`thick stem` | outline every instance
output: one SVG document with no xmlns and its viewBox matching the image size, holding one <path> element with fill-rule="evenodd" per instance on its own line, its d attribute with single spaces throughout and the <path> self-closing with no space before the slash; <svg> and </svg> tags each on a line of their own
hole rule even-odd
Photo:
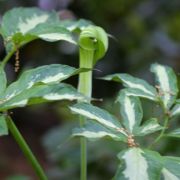
<svg viewBox="0 0 180 180">
<path fill-rule="evenodd" d="M 88 97 L 91 98 L 92 90 L 92 71 L 88 71 L 88 72 L 81 73 L 79 74 L 79 78 L 78 91 L 82 93 Z M 80 49 L 80 62 L 79 67 L 82 68 L 87 68 L 92 69 L 93 67 L 93 63 L 94 51 L 89 51 L 83 50 L 81 47 Z"/>
<path fill-rule="evenodd" d="M 90 100 L 92 93 L 92 71 L 88 71 L 90 72 L 85 72 L 80 74 L 79 77 L 78 91 L 85 95 L 90 98 L 89 99 L 88 102 L 90 102 Z M 87 143 L 85 138 L 83 136 L 81 139 L 81 180 L 86 180 L 87 178 Z M 92 68 L 93 66 L 94 51 L 88 51 L 80 48 L 80 68 Z M 86 118 L 82 117 L 79 118 L 80 122 L 80 123 L 81 128 L 84 124 L 86 120 Z"/>
<path fill-rule="evenodd" d="M 11 133 L 19 146 L 23 152 L 29 162 L 32 166 L 33 168 L 40 180 L 46 180 L 48 179 L 39 163 L 30 149 L 23 137 L 19 131 L 11 118 L 11 116 L 10 118 L 8 115 L 7 120 L 8 127 Z"/>
</svg>

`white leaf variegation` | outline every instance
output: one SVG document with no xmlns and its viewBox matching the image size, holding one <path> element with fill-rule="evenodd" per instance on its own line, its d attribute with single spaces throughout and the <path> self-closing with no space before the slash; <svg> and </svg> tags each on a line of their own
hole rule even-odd
<svg viewBox="0 0 180 180">
<path fill-rule="evenodd" d="M 112 129 L 121 133 L 125 135 L 127 135 L 126 132 L 124 132 L 120 123 L 115 117 L 106 111 L 90 104 L 86 103 L 79 103 L 72 106 L 70 107 L 71 111 L 75 113 L 83 116 L 90 119 L 94 120 L 99 123 L 101 124 L 107 128 Z"/>
<path fill-rule="evenodd" d="M 166 157 L 167 156 L 163 157 L 164 164 L 164 168 L 162 170 L 162 174 L 163 180 L 179 180 L 180 178 L 180 158 L 178 157 L 172 157 L 168 156 Z"/>
<path fill-rule="evenodd" d="M 70 42 L 74 44 L 76 44 L 76 43 L 70 31 L 63 27 L 62 27 L 60 23 L 55 23 L 57 24 L 51 24 L 51 25 L 47 27 L 47 24 L 40 24 L 34 29 L 28 32 L 28 34 L 46 41 L 53 42 L 61 40 L 64 40 Z"/>
<path fill-rule="evenodd" d="M 89 69 L 77 69 L 66 65 L 54 64 L 50 64 L 52 65 L 47 65 L 25 71 L 19 78 L 18 80 L 8 86 L 1 95 L 0 98 L 0 111 L 4 111 L 10 109 L 12 109 L 18 107 L 23 107 L 27 105 L 36 104 L 48 101 L 67 100 L 82 100 L 87 98 L 83 96 L 83 95 L 79 93 L 72 86 L 62 83 L 60 84 L 58 83 L 65 79 L 78 73 L 87 71 Z"/>
<path fill-rule="evenodd" d="M 172 68 L 158 64 L 153 64 L 151 67 L 151 71 L 155 74 L 158 85 L 157 87 L 159 92 L 159 95 L 162 100 L 165 109 L 169 109 L 173 104 L 176 98 L 178 91 L 177 83 L 177 79 L 175 74 Z"/>
<path fill-rule="evenodd" d="M 153 119 L 150 119 L 144 122 L 142 126 L 141 125 L 134 134 L 134 135 L 138 136 L 142 136 L 153 133 L 162 129 L 163 128 L 158 122 L 156 118 L 151 118 Z"/>
<path fill-rule="evenodd" d="M 54 41 L 63 40 L 67 41 L 71 43 L 75 43 L 71 33 L 63 24 L 61 26 L 61 21 L 60 21 L 57 13 L 55 12 L 48 12 L 41 10 L 37 8 L 15 8 L 5 13 L 5 14 L 2 19 L 1 30 L 2 35 L 6 43 L 6 47 L 7 51 L 11 51 L 13 48 L 15 44 L 19 47 L 26 44 L 31 41 L 38 38 L 43 39 L 43 40 L 52 42 Z"/>
<path fill-rule="evenodd" d="M 119 94 L 117 100 L 120 104 L 120 108 L 121 114 L 123 121 L 123 123 L 126 128 L 129 132 L 133 134 L 140 125 L 143 115 L 141 104 L 139 98 L 137 97 L 128 96 L 126 93 L 126 90 L 121 90 Z"/>
<path fill-rule="evenodd" d="M 111 80 L 119 82 L 122 82 L 125 87 L 129 88 L 129 93 L 131 93 L 131 95 L 149 99 L 155 101 L 157 101 L 157 94 L 156 89 L 145 81 L 141 79 L 137 78 L 134 77 L 128 74 L 112 74 L 114 75 L 109 75 L 102 78 L 102 79 L 107 80 Z"/>
<path fill-rule="evenodd" d="M 8 129 L 6 121 L 5 116 L 1 114 L 0 117 L 0 136 L 7 135 L 8 133 Z"/>
<path fill-rule="evenodd" d="M 19 94 L 0 104 L 0 111 L 2 111 L 15 108 L 18 107 L 23 107 L 27 105 L 36 104 L 48 101 L 67 100 L 81 100 L 85 98 L 85 97 L 76 91 L 76 89 L 69 85 L 62 83 L 60 84 L 42 85 L 38 85 L 34 86 L 29 89 L 25 90 Z"/>
<path fill-rule="evenodd" d="M 116 141 L 122 141 L 127 142 L 127 137 L 122 134 L 123 133 L 118 133 L 117 131 L 113 131 L 111 128 L 111 130 L 107 128 L 96 122 L 88 121 L 87 121 L 86 125 L 82 128 L 75 128 L 73 131 L 73 136 L 82 136 L 91 140 L 97 140 L 104 137 L 109 137 Z"/>
<path fill-rule="evenodd" d="M 158 180 L 160 176 L 161 170 L 162 169 L 161 156 L 157 153 L 153 151 L 146 150 L 134 147 L 135 148 L 130 148 L 126 150 L 125 150 L 118 154 L 118 158 L 120 159 L 121 163 L 119 166 L 119 168 L 114 178 L 116 180 Z"/>
<path fill-rule="evenodd" d="M 58 83 L 63 80 L 66 79 L 75 74 L 81 72 L 81 70 L 66 65 L 56 64 L 50 64 L 52 65 L 47 65 L 36 68 L 29 70 L 28 70 L 23 73 L 22 74 L 18 80 L 8 86 L 5 92 L 1 98 L 1 99 L 8 100 L 17 95 L 25 90 L 30 88 L 34 85 L 40 83 L 47 84 Z"/>
</svg>

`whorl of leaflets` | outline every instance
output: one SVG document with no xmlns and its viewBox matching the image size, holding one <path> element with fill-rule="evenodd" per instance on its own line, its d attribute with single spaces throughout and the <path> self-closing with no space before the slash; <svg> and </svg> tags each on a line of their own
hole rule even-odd
<svg viewBox="0 0 180 180">
<path fill-rule="evenodd" d="M 163 128 L 155 117 L 145 121 L 142 125 L 143 112 L 139 97 L 145 98 L 162 104 L 164 109 L 169 112 L 169 118 L 176 117 L 179 113 L 179 100 L 176 100 L 178 90 L 177 89 L 177 82 L 174 71 L 170 67 L 154 64 L 151 69 L 161 70 L 156 75 L 158 79 L 156 87 L 151 86 L 145 81 L 131 76 L 127 74 L 118 74 L 106 76 L 104 79 L 109 80 L 114 80 L 123 83 L 126 88 L 120 91 L 116 100 L 120 105 L 121 122 L 115 117 L 105 110 L 99 108 L 90 104 L 82 103 L 76 104 L 70 108 L 72 112 L 83 116 L 89 119 L 89 120 L 84 127 L 74 129 L 73 134 L 75 136 L 82 136 L 92 140 L 96 140 L 101 138 L 108 137 L 116 141 L 121 141 L 128 144 L 129 148 L 119 153 L 118 158 L 120 159 L 121 163 L 113 180 L 137 180 L 141 179 L 146 180 L 158 180 L 162 179 L 167 180 L 176 180 L 180 179 L 180 159 L 177 157 L 167 157 L 162 156 L 156 152 L 138 147 L 138 145 L 135 141 L 135 136 L 144 136 L 160 130 Z M 180 130 L 178 129 L 168 133 L 166 136 L 179 138 Z M 168 79 L 166 86 L 162 84 L 162 75 L 166 80 Z M 166 88 L 170 86 L 170 90 Z"/>
</svg>

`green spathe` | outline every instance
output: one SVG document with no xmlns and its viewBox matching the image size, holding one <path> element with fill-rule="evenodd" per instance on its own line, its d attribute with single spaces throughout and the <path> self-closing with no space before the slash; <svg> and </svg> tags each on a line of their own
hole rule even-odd
<svg viewBox="0 0 180 180">
<path fill-rule="evenodd" d="M 107 34 L 101 27 L 95 26 L 90 26 L 88 27 L 83 29 L 83 30 L 80 35 L 79 40 L 79 44 L 80 48 L 84 49 L 86 51 L 93 51 L 94 53 L 93 61 L 93 65 L 95 65 L 99 59 L 101 59 L 105 54 L 108 48 L 108 39 Z"/>
</svg>

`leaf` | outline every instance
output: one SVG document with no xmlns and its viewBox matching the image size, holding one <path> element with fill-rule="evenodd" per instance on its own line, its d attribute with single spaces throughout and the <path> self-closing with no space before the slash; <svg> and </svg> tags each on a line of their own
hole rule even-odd
<svg viewBox="0 0 180 180">
<path fill-rule="evenodd" d="M 176 104 L 172 109 L 170 113 L 170 116 L 173 117 L 180 115 L 180 104 Z"/>
<path fill-rule="evenodd" d="M 34 29 L 28 32 L 28 34 L 36 37 L 46 41 L 53 42 L 61 40 L 69 41 L 68 42 L 76 44 L 75 40 L 74 40 L 72 35 L 70 31 L 60 25 L 60 23 L 56 23 L 58 24 L 52 24 L 49 26 L 46 25 L 48 24 L 42 24 L 36 25 L 38 26 Z"/>
<path fill-rule="evenodd" d="M 82 69 L 77 69 L 66 65 L 56 64 L 50 64 L 52 65 L 47 65 L 28 70 L 23 73 L 22 74 L 18 80 L 8 86 L 2 98 L 3 99 L 7 100 L 27 89 L 31 88 L 32 86 L 38 83 L 48 84 L 57 83 L 70 77 L 71 76 L 76 74 L 82 71 L 85 71 Z"/>
<path fill-rule="evenodd" d="M 4 94 L 4 92 L 6 88 L 7 82 L 6 75 L 3 68 L 2 67 L 1 65 L 0 68 L 0 96 L 3 92 Z"/>
<path fill-rule="evenodd" d="M 0 136 L 7 135 L 8 135 L 8 129 L 5 117 L 3 117 L 5 116 L 1 114 L 0 117 Z"/>
<path fill-rule="evenodd" d="M 180 128 L 179 128 L 177 129 L 176 129 L 172 131 L 167 134 L 166 135 L 166 136 L 171 137 L 180 138 Z"/>
<path fill-rule="evenodd" d="M 133 133 L 137 136 L 145 136 L 145 135 L 153 133 L 162 129 L 164 128 L 159 124 L 157 119 L 155 118 L 151 118 L 153 119 L 150 119 L 146 121 L 145 120 L 145 124 L 144 122 L 143 125 L 139 127 L 139 130 L 138 128 L 136 133 Z"/>
<path fill-rule="evenodd" d="M 7 51 L 13 51 L 11 50 L 15 47 L 14 46 L 20 47 L 33 40 L 39 38 L 51 42 L 61 40 L 65 40 L 72 43 L 76 43 L 75 42 L 70 31 L 62 25 L 60 21 L 57 13 L 53 12 L 46 12 L 41 10 L 37 8 L 15 8 L 9 11 L 3 16 L 2 21 L 1 29 L 3 38 L 6 43 L 6 47 Z"/>
<path fill-rule="evenodd" d="M 137 78 L 134 77 L 128 74 L 122 74 L 118 73 L 120 74 L 115 74 L 106 76 L 102 78 L 99 79 L 101 79 L 110 81 L 110 80 L 118 82 L 122 82 L 124 86 L 128 88 L 128 92 L 133 96 L 138 96 L 144 98 L 151 99 L 149 100 L 157 101 L 157 93 L 155 88 L 147 83 L 147 82 L 141 79 Z"/>
<path fill-rule="evenodd" d="M 25 90 L 21 93 L 13 97 L 0 105 L 0 111 L 2 111 L 15 108 L 18 107 L 23 107 L 27 105 L 36 104 L 49 101 L 66 100 L 81 100 L 85 98 L 84 96 L 77 92 L 75 88 L 74 88 L 70 85 L 62 83 L 61 84 L 43 85 L 38 85 L 34 86 L 29 89 Z"/>
<path fill-rule="evenodd" d="M 164 180 L 179 180 L 180 178 L 180 159 L 179 157 L 175 157 L 165 156 L 164 158 L 163 156 L 164 164 L 164 168 L 162 170 L 162 175 L 164 178 Z"/>
<path fill-rule="evenodd" d="M 114 179 L 117 180 L 156 180 L 160 179 L 160 175 L 162 167 L 162 165 L 161 161 L 162 161 L 161 157 L 157 152 L 153 151 L 146 150 L 134 147 L 123 151 L 118 154 L 118 158 L 121 160 L 121 163 L 116 174 Z"/>
<path fill-rule="evenodd" d="M 87 20 L 81 19 L 76 21 L 72 20 L 69 20 L 61 21 L 61 25 L 66 28 L 70 31 L 72 32 L 73 31 L 80 31 L 80 32 L 87 27 L 93 24 L 92 22 Z"/>
<path fill-rule="evenodd" d="M 143 113 L 141 105 L 139 98 L 130 96 L 127 96 L 126 92 L 125 90 L 121 90 L 119 94 L 117 100 L 120 104 L 120 110 L 123 121 L 122 121 L 124 126 L 125 126 L 128 131 L 133 134 L 140 125 L 143 115 Z"/>
<path fill-rule="evenodd" d="M 111 130 L 96 122 L 88 121 L 87 121 L 86 125 L 82 128 L 75 128 L 73 131 L 73 136 L 82 136 L 91 140 L 97 140 L 104 137 L 109 137 L 116 141 L 122 141 L 127 142 L 127 138 L 123 134 L 116 132 L 118 131 Z"/>
<path fill-rule="evenodd" d="M 106 127 L 106 128 L 115 130 L 120 132 L 121 133 L 126 134 L 122 129 L 122 127 L 120 123 L 116 118 L 106 111 L 90 104 L 86 103 L 79 103 L 72 106 L 70 107 L 71 111 L 75 113 L 83 116 L 90 119 L 94 120 L 99 123 Z"/>
<path fill-rule="evenodd" d="M 21 33 L 22 35 L 26 35 L 29 31 L 35 28 L 36 28 L 37 25 L 44 23 L 50 24 L 53 22 L 58 21 L 58 17 L 56 13 L 53 12 L 51 13 L 46 12 L 41 10 L 37 8 L 23 8 L 19 7 L 21 8 L 15 8 L 6 12 L 2 19 L 1 27 L 2 31 L 2 36 L 3 34 L 4 41 L 8 43 L 7 46 L 10 52 L 13 46 L 11 40 L 16 33 Z M 23 42 L 22 40 L 21 44 Z"/>
<path fill-rule="evenodd" d="M 172 68 L 168 67 L 169 66 L 164 66 L 156 63 L 151 66 L 151 70 L 154 74 L 155 73 L 156 80 L 158 84 L 159 92 L 160 97 L 164 105 L 165 110 L 166 109 L 168 109 L 172 106 L 176 99 L 178 91 L 177 80 L 176 76 Z"/>
</svg>

